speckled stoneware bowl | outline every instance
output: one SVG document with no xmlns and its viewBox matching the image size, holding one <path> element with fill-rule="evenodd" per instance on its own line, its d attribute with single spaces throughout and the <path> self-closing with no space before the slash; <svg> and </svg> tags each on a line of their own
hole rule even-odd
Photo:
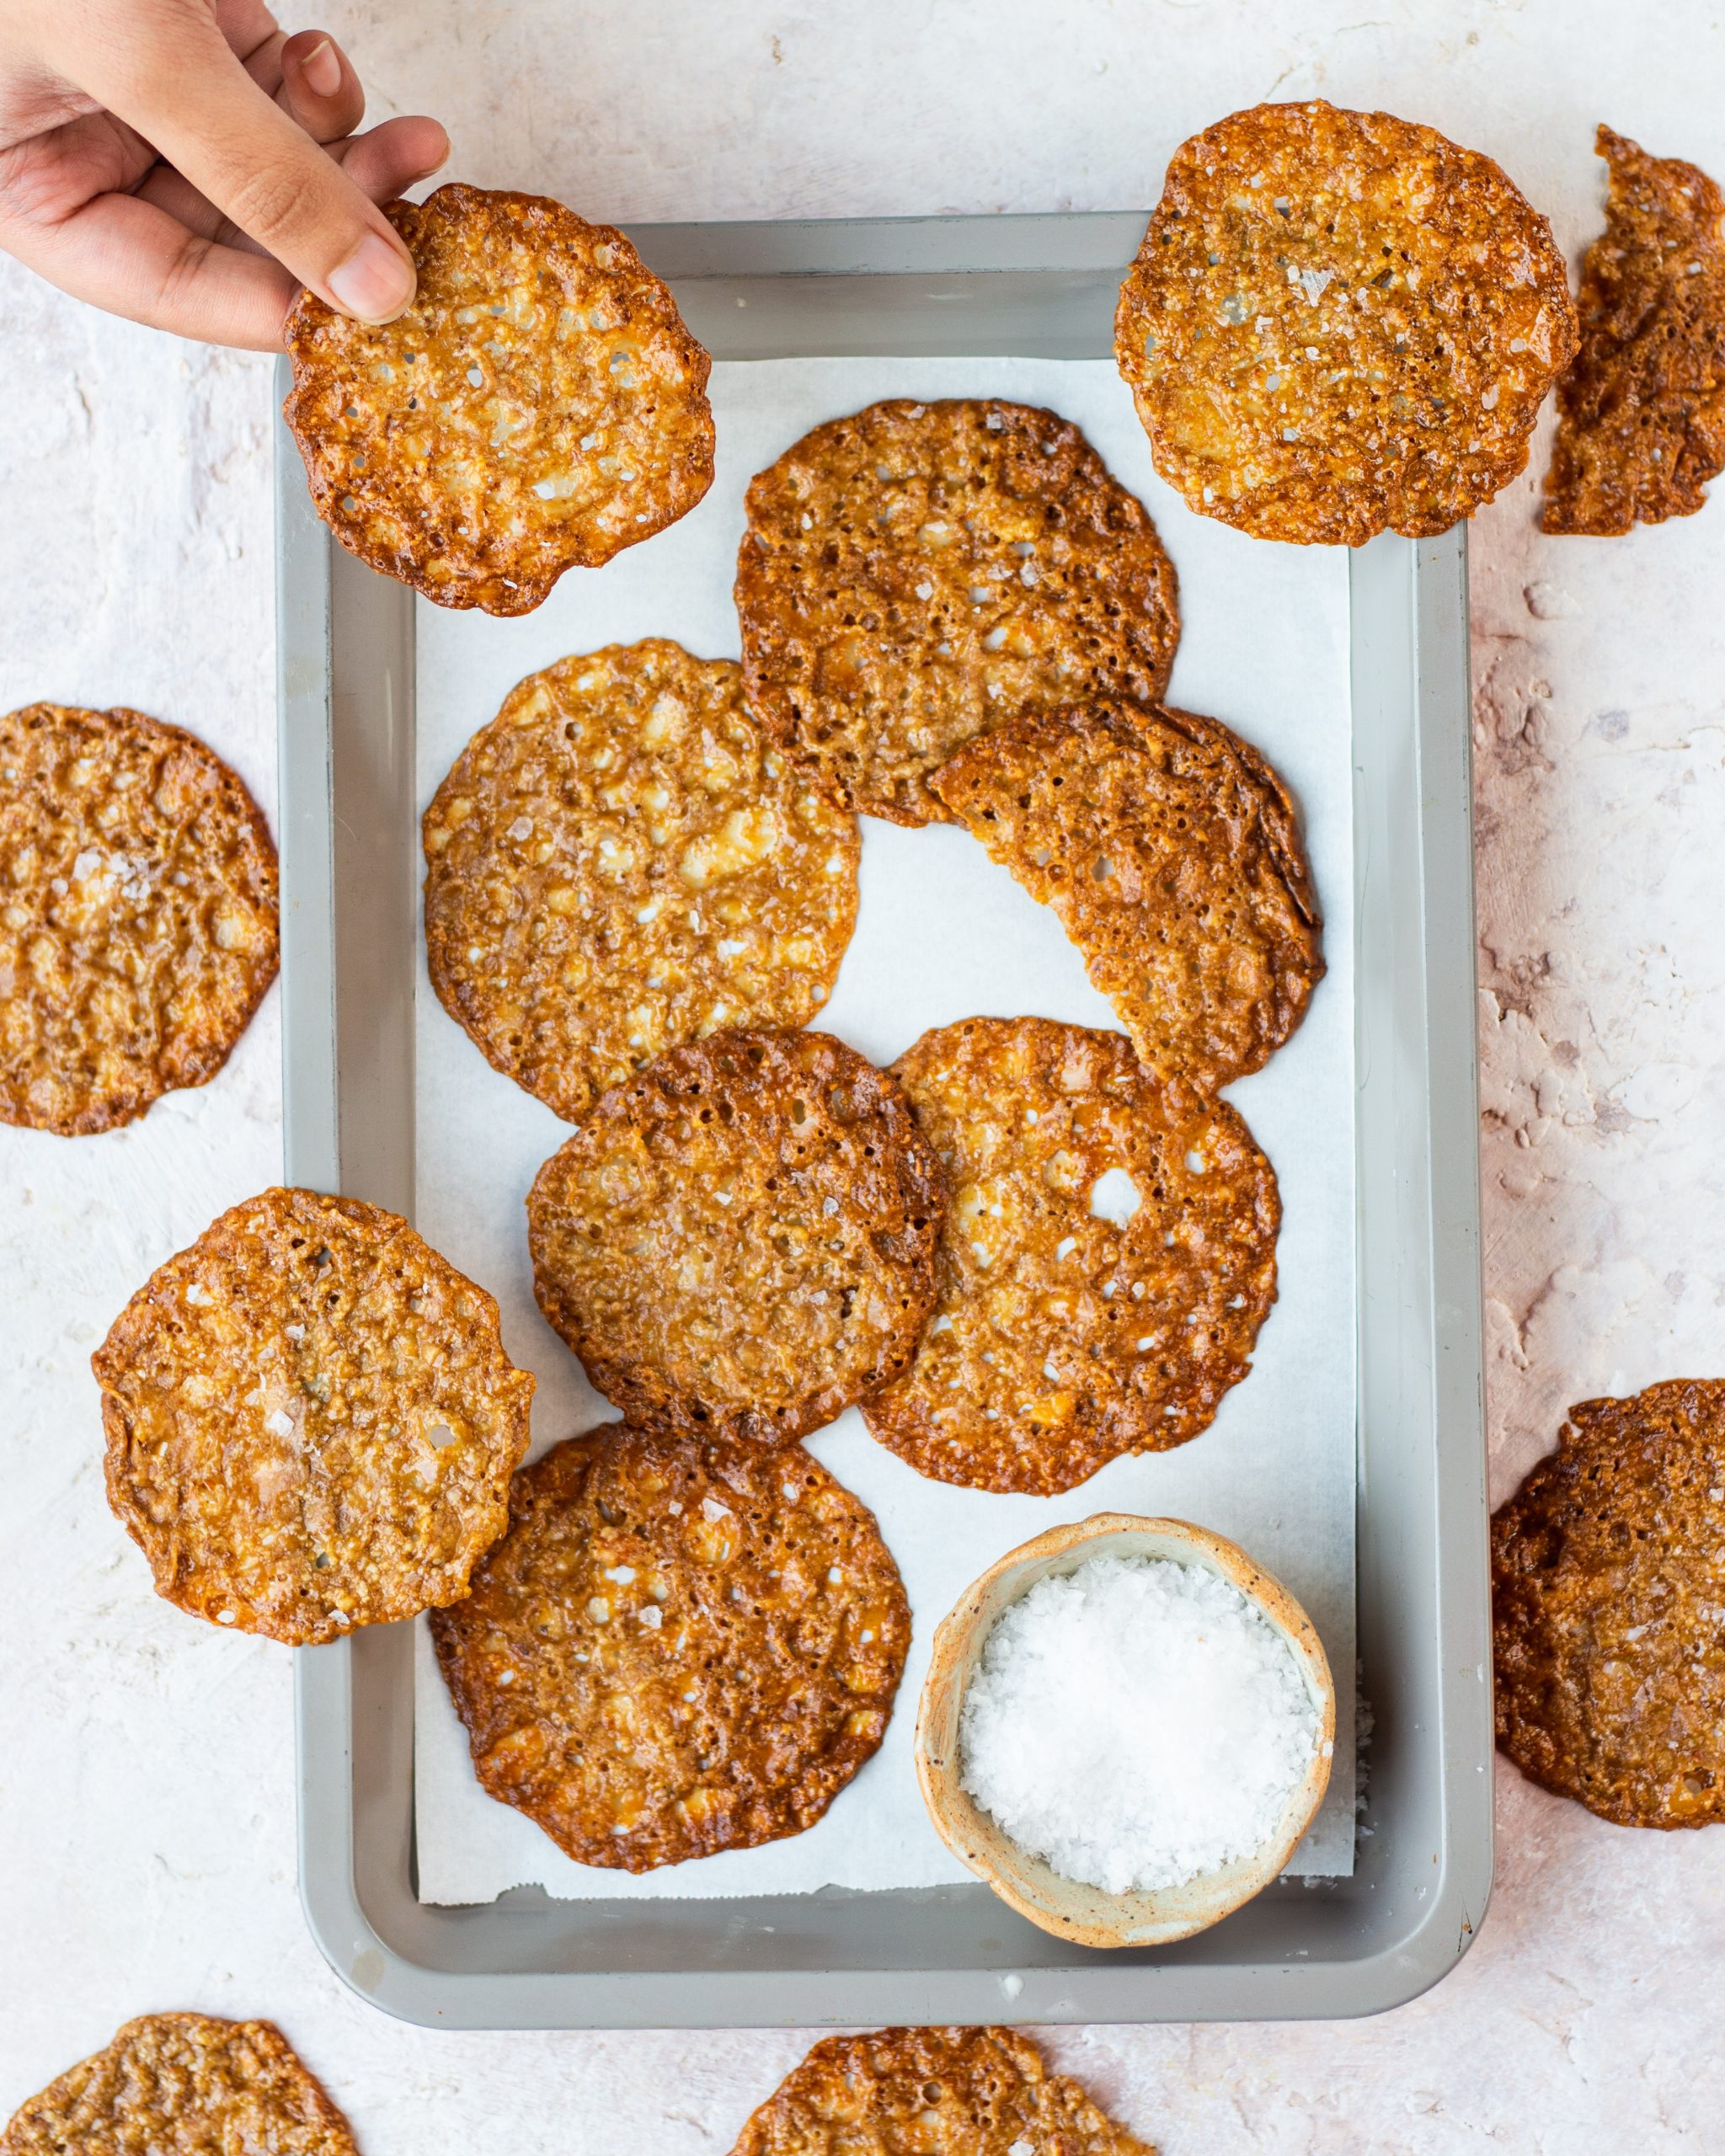
<svg viewBox="0 0 1725 2156">
<path fill-rule="evenodd" d="M 1311 1621 L 1284 1588 L 1234 1544 L 1198 1526 L 1180 1520 L 1105 1513 L 1049 1531 L 1004 1556 L 969 1588 L 938 1629 L 919 1707 L 916 1740 L 917 1769 L 925 1802 L 938 1833 L 957 1856 L 1015 1910 L 1049 1933 L 1097 1948 L 1154 1945 L 1180 1939 L 1216 1924 L 1278 1876 L 1317 1810 L 1328 1782 L 1335 1729 L 1335 1692 L 1327 1658 Z M 1172 1888 L 1118 1895 L 1065 1878 L 1012 1842 L 964 1790 L 959 1780 L 959 1721 L 964 1690 L 994 1624 L 1008 1604 L 1046 1576 L 1068 1572 L 1099 1554 L 1153 1558 L 1205 1566 L 1234 1585 L 1288 1641 L 1320 1711 L 1320 1742 L 1306 1778 L 1293 1790 L 1277 1833 L 1252 1854 Z"/>
</svg>

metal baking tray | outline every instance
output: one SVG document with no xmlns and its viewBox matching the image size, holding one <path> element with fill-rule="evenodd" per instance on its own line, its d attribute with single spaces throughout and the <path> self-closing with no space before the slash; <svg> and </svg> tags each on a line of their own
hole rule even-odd
<svg viewBox="0 0 1725 2156">
<path fill-rule="evenodd" d="M 382 2010 L 428 2025 L 507 2027 L 1105 2022 L 1354 2016 L 1400 2004 L 1441 1978 L 1468 1946 L 1490 1892 L 1492 1721 L 1481 1339 L 1466 533 L 1425 542 L 1383 536 L 1351 557 L 1351 667 L 1355 777 L 1359 1247 L 1357 1608 L 1362 1691 L 1374 1718 L 1357 1868 L 1348 1879 L 1279 1882 L 1207 1934 L 1158 1950 L 1106 1953 L 1058 1942 L 1012 1914 L 982 1886 L 748 1899 L 564 1903 L 521 1888 L 484 1907 L 432 1907 L 415 1898 L 412 1628 L 380 1627 L 296 1655 L 301 1887 L 311 1929 L 337 1974 Z M 292 440 L 278 429 L 277 500 L 286 1172 L 291 1182 L 361 1196 L 412 1217 L 415 1198 L 413 1075 L 419 856 L 413 758 L 414 597 L 348 557 L 316 520 Z M 1108 356 L 1115 291 L 1146 223 L 1135 214 L 656 227 L 633 232 L 645 259 L 670 280 L 693 332 L 721 360 L 826 355 Z"/>
</svg>

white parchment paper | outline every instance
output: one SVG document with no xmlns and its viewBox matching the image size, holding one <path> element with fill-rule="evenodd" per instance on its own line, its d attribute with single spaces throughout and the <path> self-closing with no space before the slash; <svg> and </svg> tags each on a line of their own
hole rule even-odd
<svg viewBox="0 0 1725 2156">
<path fill-rule="evenodd" d="M 1277 1170 L 1285 1214 L 1279 1246 L 1279 1299 L 1260 1337 L 1253 1370 L 1200 1438 L 1168 1454 L 1118 1460 L 1063 1497 L 1037 1498 L 971 1492 L 923 1479 L 871 1439 L 855 1411 L 809 1441 L 812 1451 L 873 1508 L 901 1570 L 913 1612 L 914 1641 L 885 1743 L 814 1829 L 792 1839 L 636 1876 L 574 1864 L 532 1823 L 481 1790 L 421 1620 L 416 1674 L 416 1829 L 420 1897 L 434 1903 L 481 1903 L 526 1882 L 568 1898 L 749 1895 L 927 1886 L 967 1878 L 927 1822 L 911 1763 L 915 1710 L 934 1629 L 969 1581 L 1003 1551 L 1049 1527 L 1107 1509 L 1188 1518 L 1237 1540 L 1290 1588 L 1317 1624 L 1338 1682 L 1338 1737 L 1329 1796 L 1290 1869 L 1309 1876 L 1351 1871 L 1354 1849 L 1354 1297 L 1352 862 L 1347 558 L 1343 550 L 1264 545 L 1192 514 L 1156 478 L 1128 393 L 1108 362 L 937 359 L 728 363 L 713 370 L 718 469 L 708 497 L 681 523 L 596 572 L 570 572 L 536 613 L 506 622 L 419 605 L 417 768 L 422 806 L 461 749 L 521 676 L 565 654 L 656 633 L 706 657 L 739 654 L 731 585 L 746 482 L 810 426 L 884 397 L 1002 396 L 1050 407 L 1074 421 L 1151 511 L 1178 569 L 1183 625 L 1171 700 L 1227 722 L 1269 756 L 1298 797 L 1325 922 L 1327 972 L 1301 1028 L 1265 1070 L 1229 1091 Z M 943 826 L 915 830 L 865 822 L 859 926 L 820 1025 L 885 1065 L 929 1027 L 980 1013 L 1115 1025 L 1052 913 L 1036 905 L 964 831 Z M 420 963 L 417 1024 L 418 1227 L 434 1246 L 499 1297 L 508 1352 L 536 1374 L 535 1452 L 611 1414 L 534 1305 L 525 1231 L 525 1193 L 568 1127 L 487 1064 L 437 1004 Z"/>
</svg>

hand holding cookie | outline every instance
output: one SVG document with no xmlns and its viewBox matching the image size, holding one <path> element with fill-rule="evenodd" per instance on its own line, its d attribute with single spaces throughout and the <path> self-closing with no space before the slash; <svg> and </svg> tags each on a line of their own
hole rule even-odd
<svg viewBox="0 0 1725 2156">
<path fill-rule="evenodd" d="M 51 0 L 20 0 L 0 19 L 0 247 L 67 292 L 120 315 L 214 344 L 279 350 L 284 318 L 302 283 L 343 313 L 375 323 L 395 318 L 413 302 L 416 280 L 410 255 L 377 206 L 436 169 L 448 152 L 443 128 L 430 118 L 399 116 L 360 135 L 365 99 L 355 71 L 334 40 L 316 29 L 286 36 L 259 0 L 198 0 L 195 5 L 145 9 L 131 0 L 96 0 L 74 9 Z"/>
</svg>

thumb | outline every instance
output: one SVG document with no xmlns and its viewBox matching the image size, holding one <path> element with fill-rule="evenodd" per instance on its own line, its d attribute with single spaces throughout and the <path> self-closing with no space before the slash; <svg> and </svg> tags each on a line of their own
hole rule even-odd
<svg viewBox="0 0 1725 2156">
<path fill-rule="evenodd" d="M 156 9 L 159 28 L 133 51 L 107 53 L 94 68 L 85 60 L 81 85 L 133 128 L 238 227 L 337 310 L 371 323 L 393 320 L 412 302 L 417 281 L 412 259 L 387 220 L 339 165 L 250 77 L 204 9 L 169 5 Z"/>
</svg>

